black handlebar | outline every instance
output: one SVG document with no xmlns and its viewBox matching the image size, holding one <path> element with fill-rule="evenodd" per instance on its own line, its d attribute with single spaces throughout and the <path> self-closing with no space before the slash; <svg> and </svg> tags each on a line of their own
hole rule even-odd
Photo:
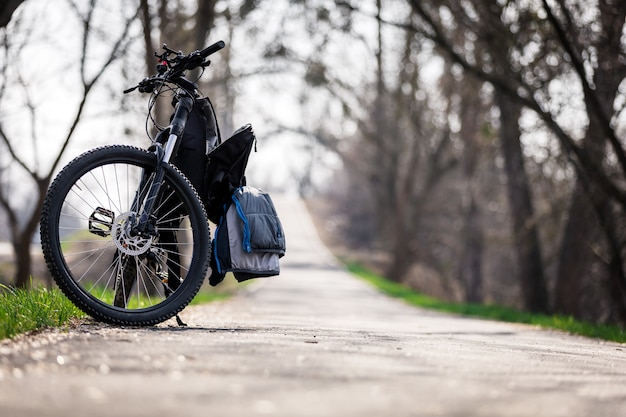
<svg viewBox="0 0 626 417">
<path fill-rule="evenodd" d="M 156 86 L 165 82 L 171 82 L 177 84 L 184 84 L 178 86 L 186 88 L 190 87 L 190 82 L 186 80 L 182 77 L 185 71 L 208 66 L 210 62 L 204 60 L 210 55 L 217 52 L 225 47 L 225 43 L 221 40 L 200 51 L 195 51 L 185 55 L 180 52 L 176 52 L 170 49 L 164 43 L 163 47 L 164 51 L 161 55 L 155 54 L 159 59 L 157 67 L 158 74 L 152 76 L 144 79 L 135 86 L 131 88 L 124 90 L 124 94 L 129 93 L 138 88 L 140 92 L 149 93 L 153 92 Z M 169 58 L 170 55 L 176 55 L 172 58 Z"/>
<path fill-rule="evenodd" d="M 200 55 L 204 58 L 205 58 L 214 53 L 217 52 L 225 47 L 225 43 L 221 40 L 209 46 L 201 51 L 200 50 Z"/>
</svg>

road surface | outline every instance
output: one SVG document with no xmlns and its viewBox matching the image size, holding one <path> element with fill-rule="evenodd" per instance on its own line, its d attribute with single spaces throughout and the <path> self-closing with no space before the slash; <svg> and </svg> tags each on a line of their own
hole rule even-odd
<svg viewBox="0 0 626 417">
<path fill-rule="evenodd" d="M 181 315 L 190 327 L 178 328 L 171 321 L 152 328 L 119 328 L 91 323 L 70 331 L 51 331 L 0 343 L 0 416 L 221 416 L 526 416 L 575 417 L 626 416 L 626 345 L 599 341 L 526 326 L 458 317 L 419 310 L 384 296 L 342 270 L 320 242 L 302 203 L 280 198 L 277 205 L 286 230 L 288 249 L 280 277 L 260 280 L 226 302 L 187 308 Z"/>
</svg>

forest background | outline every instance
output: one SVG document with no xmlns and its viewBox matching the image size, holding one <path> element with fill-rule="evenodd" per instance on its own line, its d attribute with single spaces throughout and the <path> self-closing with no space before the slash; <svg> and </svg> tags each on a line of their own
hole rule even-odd
<svg viewBox="0 0 626 417">
<path fill-rule="evenodd" d="M 223 38 L 227 45 L 201 80 L 201 89 L 213 99 L 224 136 L 251 121 L 259 138 L 259 153 L 252 156 L 248 176 L 271 192 L 296 192 L 322 211 L 324 233 L 391 279 L 447 300 L 502 304 L 537 312 L 558 312 L 593 322 L 626 324 L 626 41 L 626 0 L 368 0 L 364 1 L 286 0 L 113 0 L 8 0 L 0 5 L 0 209 L 5 239 L 11 242 L 14 264 L 0 279 L 15 286 L 28 286 L 32 271 L 31 243 L 36 242 L 40 209 L 48 184 L 62 166 L 81 152 L 99 145 L 117 143 L 148 144 L 145 133 L 146 97 L 120 93 L 154 71 L 154 52 L 163 44 L 188 52 Z"/>
</svg>

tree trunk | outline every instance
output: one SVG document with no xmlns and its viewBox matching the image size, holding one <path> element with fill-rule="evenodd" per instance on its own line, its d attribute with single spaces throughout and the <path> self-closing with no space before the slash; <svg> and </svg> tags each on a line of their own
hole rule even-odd
<svg viewBox="0 0 626 417">
<path fill-rule="evenodd" d="M 554 307 L 556 312 L 581 318 L 582 314 L 580 301 L 582 292 L 583 282 L 590 273 L 589 269 L 593 256 L 588 247 L 589 242 L 597 240 L 600 235 L 592 205 L 581 181 L 577 179 L 577 183 L 573 192 L 567 220 L 562 239 L 558 263 L 558 269 L 554 295 Z"/>
<path fill-rule="evenodd" d="M 140 7 L 141 11 L 140 13 L 143 29 L 143 38 L 145 50 L 144 52 L 144 56 L 146 68 L 146 76 L 150 76 L 155 72 L 156 60 L 154 53 L 156 51 L 152 39 L 152 29 L 153 31 L 152 19 L 149 7 L 148 0 L 140 0 Z"/>
<path fill-rule="evenodd" d="M 460 94 L 461 101 L 460 106 L 461 128 L 459 135 L 463 141 L 462 170 L 465 182 L 463 200 L 463 225 L 462 234 L 460 239 L 462 243 L 459 265 L 458 279 L 464 289 L 465 302 L 478 303 L 483 302 L 483 269 L 484 235 L 482 223 L 480 206 L 477 201 L 478 190 L 476 186 L 478 180 L 476 173 L 481 153 L 482 136 L 479 127 L 480 120 L 484 120 L 484 110 L 477 99 L 481 83 L 473 77 L 465 76 L 461 82 L 452 84 Z"/>
<path fill-rule="evenodd" d="M 612 319 L 617 322 L 626 323 L 626 281 L 622 264 L 621 245 L 616 234 L 616 222 L 608 197 L 600 188 L 579 172 L 572 196 L 561 244 L 555 291 L 555 311 L 582 319 L 587 318 L 586 307 L 582 302 L 585 283 L 594 279 L 593 263 L 602 262 L 596 253 L 608 251 L 607 283 L 612 313 Z M 600 131 L 598 118 L 589 112 L 590 120 L 587 137 L 585 139 L 585 149 L 598 163 L 602 161 L 606 142 L 602 136 L 596 133 Z"/>
<path fill-rule="evenodd" d="M 51 181 L 48 177 L 37 181 L 37 193 L 38 198 L 36 204 L 37 209 L 32 212 L 26 224 L 21 229 L 18 224 L 12 225 L 13 243 L 13 247 L 15 252 L 16 268 L 15 280 L 14 280 L 16 287 L 25 288 L 29 286 L 31 280 L 32 262 L 30 250 L 32 241 L 40 220 L 40 209 L 43 205 L 43 201 L 46 195 L 48 187 Z"/>
<path fill-rule="evenodd" d="M 464 217 L 463 245 L 460 263 L 460 278 L 465 291 L 465 301 L 472 303 L 479 303 L 483 301 L 482 286 L 482 260 L 484 245 L 484 240 L 482 228 L 480 222 L 480 214 L 474 196 L 470 195 L 469 207 L 466 209 Z"/>
<path fill-rule="evenodd" d="M 392 228 L 392 232 L 390 236 L 391 251 L 390 256 L 390 262 L 385 272 L 385 276 L 390 279 L 400 283 L 411 267 L 416 261 L 413 246 L 414 234 L 416 227 L 412 226 L 420 217 L 419 203 L 409 207 L 409 203 L 408 193 L 402 193 L 395 202 L 390 224 Z"/>
<path fill-rule="evenodd" d="M 528 179 L 525 169 L 518 121 L 521 111 L 520 106 L 502 93 L 496 92 L 496 102 L 500 109 L 500 117 L 501 125 L 500 138 L 507 178 L 507 189 L 512 220 L 514 245 L 517 257 L 518 271 L 524 308 L 533 312 L 548 312 L 548 299 L 538 232 L 534 217 L 534 213 Z"/>
<path fill-rule="evenodd" d="M 393 239 L 391 252 L 391 261 L 386 270 L 385 277 L 396 282 L 401 282 L 411 267 L 416 261 L 415 257 L 410 249 L 411 238 L 406 236 L 404 232 L 393 235 Z"/>
<path fill-rule="evenodd" d="M 194 38 L 195 48 L 198 49 L 202 49 L 207 46 L 206 40 L 210 33 L 210 32 L 214 25 L 215 17 L 215 8 L 217 1 L 215 0 L 197 0 L 197 10 L 195 18 Z"/>
<path fill-rule="evenodd" d="M 618 323 L 623 327 L 626 326 L 626 287 L 624 278 L 623 263 L 622 256 L 614 255 L 610 263 L 609 280 L 609 292 L 612 303 L 612 309 L 610 317 L 611 321 Z"/>
<path fill-rule="evenodd" d="M 607 279 L 613 319 L 618 322 L 626 323 L 626 279 L 624 274 L 621 244 L 616 236 L 615 215 L 612 211 L 609 200 L 600 187 L 589 181 L 584 172 L 579 171 L 561 244 L 555 292 L 555 309 L 559 312 L 579 318 L 585 317 L 581 300 L 584 283 L 590 279 L 593 262 L 598 260 L 591 246 L 607 245 L 610 253 Z M 625 10 L 609 2 L 599 2 L 600 22 L 603 28 L 603 37 L 596 47 L 598 55 L 598 67 L 594 69 L 594 79 L 595 89 L 585 89 L 585 103 L 589 120 L 589 124 L 583 145 L 590 158 L 596 165 L 601 166 L 606 154 L 608 124 L 614 112 L 613 106 L 618 89 L 626 73 L 626 67 L 621 61 L 620 55 L 621 35 L 623 31 Z"/>
<path fill-rule="evenodd" d="M 30 251 L 31 241 L 33 233 L 28 234 L 26 231 L 21 233 L 20 241 L 14 244 L 13 246 L 15 253 L 15 263 L 16 269 L 14 282 L 16 287 L 21 288 L 28 288 L 31 283 L 31 255 Z"/>
</svg>

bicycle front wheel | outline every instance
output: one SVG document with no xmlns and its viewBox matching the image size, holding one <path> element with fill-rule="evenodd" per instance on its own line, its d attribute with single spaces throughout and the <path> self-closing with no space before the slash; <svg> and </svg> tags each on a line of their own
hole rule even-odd
<svg viewBox="0 0 626 417">
<path fill-rule="evenodd" d="M 154 325 L 176 315 L 193 299 L 205 279 L 210 257 L 210 232 L 203 205 L 191 184 L 181 172 L 171 165 L 163 166 L 164 176 L 154 202 L 152 212 L 145 228 L 138 233 L 136 226 L 148 201 L 149 190 L 155 185 L 156 156 L 148 151 L 128 146 L 107 146 L 89 151 L 70 162 L 59 174 L 49 188 L 42 210 L 41 227 L 42 248 L 47 265 L 56 282 L 65 295 L 82 310 L 98 320 L 119 325 Z"/>
</svg>

